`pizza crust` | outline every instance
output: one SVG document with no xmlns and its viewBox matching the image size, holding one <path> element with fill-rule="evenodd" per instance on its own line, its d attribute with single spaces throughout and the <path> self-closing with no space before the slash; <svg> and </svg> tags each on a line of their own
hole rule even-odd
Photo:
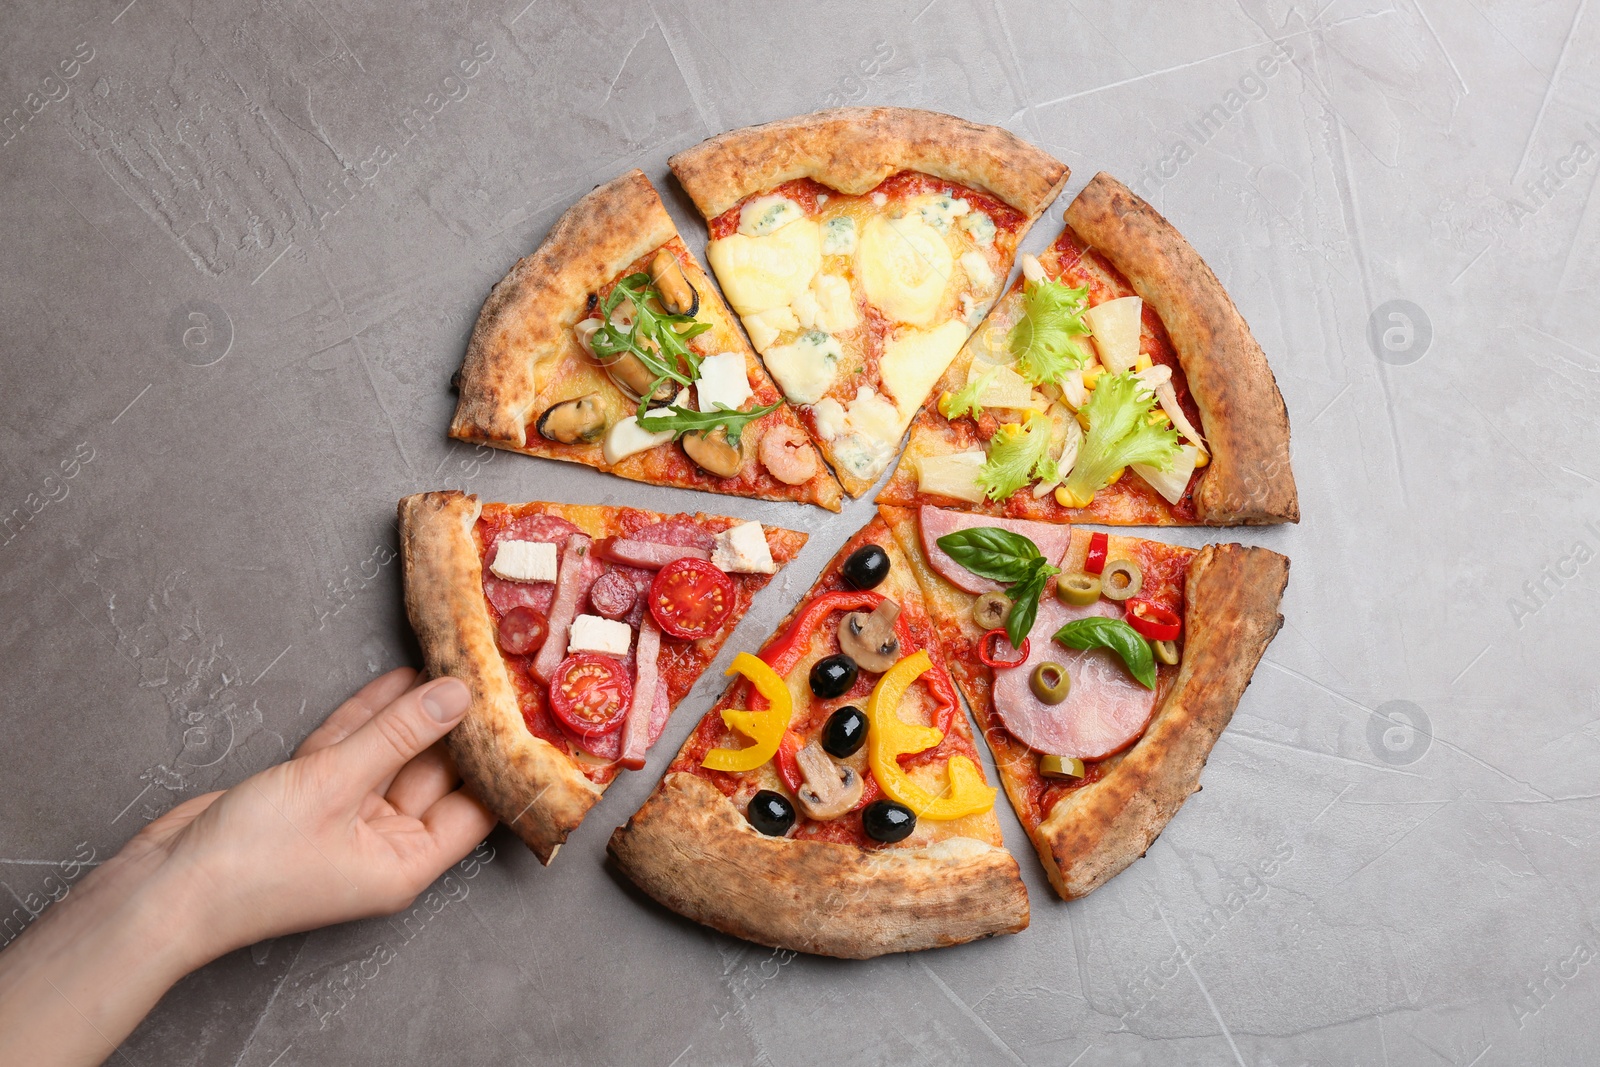
<svg viewBox="0 0 1600 1067">
<path fill-rule="evenodd" d="M 466 717 L 447 737 L 458 770 L 482 802 L 546 864 L 603 794 L 556 747 L 530 733 L 523 722 L 516 690 L 498 648 L 495 630 L 482 589 L 481 557 L 472 531 L 482 509 L 477 499 L 457 491 L 414 494 L 401 500 L 398 507 L 406 607 L 431 676 L 454 676 L 468 685 L 473 700 Z"/>
<path fill-rule="evenodd" d="M 476 321 L 459 378 L 460 396 L 449 436 L 521 449 L 527 445 L 527 419 L 538 395 L 537 365 L 560 356 L 571 339 L 570 328 L 587 314 L 586 297 L 614 279 L 625 267 L 675 238 L 676 230 L 652 185 L 641 171 L 634 170 L 593 190 L 566 211 L 534 253 L 524 258 L 493 288 Z"/>
<path fill-rule="evenodd" d="M 1065 899 L 1076 899 L 1094 890 L 1142 856 L 1189 796 L 1200 788 L 1199 776 L 1220 733 L 1226 727 L 1264 651 L 1283 622 L 1277 609 L 1288 578 L 1289 559 L 1264 548 L 1228 544 L 1204 547 L 1190 563 L 1187 577 L 1184 651 L 1175 685 L 1158 709 L 1144 735 L 1104 777 L 1065 796 L 1031 834 L 1054 889 Z"/>
<path fill-rule="evenodd" d="M 1299 521 L 1297 492 L 1290 465 L 1288 414 L 1265 355 L 1219 280 L 1179 232 L 1158 211 L 1103 171 L 1096 175 L 1066 210 L 1066 223 L 1124 274 L 1142 298 L 1157 311 L 1172 341 L 1200 414 L 1213 460 L 1193 493 L 1198 523 L 1208 525 L 1266 524 Z"/>
<path fill-rule="evenodd" d="M 664 906 L 728 934 L 776 948 L 855 959 L 957 944 L 1026 928 L 1029 917 L 1027 896 L 1016 861 L 1002 848 L 967 838 L 953 838 L 927 847 L 868 850 L 849 844 L 767 837 L 754 830 L 732 802 L 707 781 L 689 773 L 673 771 L 630 820 L 612 834 L 608 849 L 626 875 Z"/>
<path fill-rule="evenodd" d="M 851 196 L 866 193 L 894 173 L 910 169 L 987 191 L 1033 220 L 1058 196 L 1070 173 L 1063 163 L 1001 128 L 921 109 L 877 107 L 832 109 L 726 132 L 671 157 L 668 164 L 706 219 L 715 218 L 745 198 L 792 179 L 807 177 Z"/>
</svg>

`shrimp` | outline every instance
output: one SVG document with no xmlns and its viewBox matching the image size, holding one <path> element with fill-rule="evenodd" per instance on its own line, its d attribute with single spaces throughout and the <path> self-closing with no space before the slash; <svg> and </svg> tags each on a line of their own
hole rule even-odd
<svg viewBox="0 0 1600 1067">
<path fill-rule="evenodd" d="M 803 484 L 817 475 L 819 463 L 816 454 L 803 430 L 795 426 L 780 425 L 767 432 L 760 441 L 759 456 L 762 463 L 777 480 L 789 485 Z"/>
</svg>

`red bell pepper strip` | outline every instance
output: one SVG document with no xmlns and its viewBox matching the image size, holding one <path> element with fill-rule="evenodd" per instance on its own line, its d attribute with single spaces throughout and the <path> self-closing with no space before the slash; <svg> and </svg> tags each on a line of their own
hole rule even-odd
<svg viewBox="0 0 1600 1067">
<path fill-rule="evenodd" d="M 1108 543 L 1108 535 L 1102 532 L 1096 532 L 1091 535 L 1091 539 L 1085 562 L 1085 572 L 1097 575 L 1101 574 L 1107 561 Z"/>
<path fill-rule="evenodd" d="M 984 634 L 979 640 L 977 647 L 978 658 L 989 668 L 1015 667 L 1026 661 L 1030 655 L 1031 647 L 1030 640 L 1025 637 L 1016 659 L 1007 661 L 997 658 L 991 650 L 991 643 L 996 637 L 1010 640 L 1004 628 L 997 628 Z"/>
<path fill-rule="evenodd" d="M 797 753 L 803 745 L 803 740 L 793 729 L 786 731 L 781 741 L 774 761 L 778 774 L 791 793 L 797 794 L 805 780 L 797 761 Z"/>
<path fill-rule="evenodd" d="M 1174 641 L 1181 633 L 1182 621 L 1176 613 L 1150 600 L 1135 597 L 1125 602 L 1126 621 L 1137 632 L 1152 641 Z"/>
</svg>

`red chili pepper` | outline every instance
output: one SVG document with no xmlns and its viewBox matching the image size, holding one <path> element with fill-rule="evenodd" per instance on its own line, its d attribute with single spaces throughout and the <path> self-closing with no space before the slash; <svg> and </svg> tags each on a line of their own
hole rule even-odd
<svg viewBox="0 0 1600 1067">
<path fill-rule="evenodd" d="M 1125 602 L 1126 621 L 1136 631 L 1148 639 L 1156 641 L 1174 641 L 1181 632 L 1182 621 L 1176 613 L 1150 600 L 1135 598 Z"/>
<path fill-rule="evenodd" d="M 1102 532 L 1096 532 L 1091 535 L 1091 539 L 1085 562 L 1085 571 L 1092 574 L 1098 575 L 1102 573 L 1107 560 L 1108 544 L 1108 535 Z"/>
<path fill-rule="evenodd" d="M 1020 665 L 1029 658 L 1031 645 L 1030 640 L 1025 637 L 1016 659 L 1008 661 L 997 658 L 990 648 L 991 639 L 1002 638 L 1009 642 L 1009 637 L 1003 628 L 996 628 L 983 635 L 978 644 L 977 651 L 980 660 L 986 665 L 992 668 L 1013 667 Z"/>
</svg>

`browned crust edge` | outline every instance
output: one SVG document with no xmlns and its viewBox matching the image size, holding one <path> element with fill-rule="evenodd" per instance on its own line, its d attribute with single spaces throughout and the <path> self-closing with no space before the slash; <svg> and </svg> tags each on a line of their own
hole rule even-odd
<svg viewBox="0 0 1600 1067">
<path fill-rule="evenodd" d="M 808 177 L 849 195 L 863 194 L 897 171 L 914 170 L 984 190 L 1034 219 L 1058 196 L 1068 177 L 1068 168 L 1049 154 L 1001 128 L 927 110 L 889 107 L 831 109 L 726 132 L 670 157 L 669 166 L 707 220 L 716 217 L 745 198 L 792 179 Z"/>
<path fill-rule="evenodd" d="M 1091 892 L 1141 857 L 1186 800 L 1200 788 L 1199 776 L 1218 737 L 1227 725 L 1263 653 L 1283 622 L 1278 608 L 1288 577 L 1289 559 L 1264 548 L 1229 544 L 1204 547 L 1190 562 L 1186 585 L 1186 641 L 1178 678 L 1143 737 L 1107 776 L 1064 797 L 1037 828 L 1029 830 L 1053 886 L 1064 899 L 1075 899 Z"/>
<path fill-rule="evenodd" d="M 476 497 L 456 491 L 419 493 L 401 499 L 398 508 L 406 608 L 430 673 L 435 677 L 454 676 L 468 685 L 473 699 L 466 717 L 448 736 L 449 747 L 460 774 L 486 806 L 521 839 L 548 866 L 562 843 L 602 795 L 602 788 L 592 783 L 554 746 L 530 733 L 523 723 L 516 692 L 497 646 L 494 629 L 483 595 L 481 561 L 472 530 L 482 508 Z"/>
<path fill-rule="evenodd" d="M 629 821 L 613 833 L 608 847 L 624 874 L 664 906 L 725 933 L 776 948 L 853 959 L 953 945 L 1025 928 L 1029 918 L 1028 900 L 1016 860 L 1002 848 L 962 837 L 923 848 L 870 851 L 848 844 L 766 837 L 751 828 L 733 803 L 707 781 L 685 772 L 672 772 Z"/>
<path fill-rule="evenodd" d="M 1178 231 L 1150 205 L 1105 172 L 1098 173 L 1066 209 L 1066 223 L 1122 272 L 1144 300 L 1156 310 L 1173 342 L 1200 414 L 1213 461 L 1196 489 L 1194 499 L 1199 523 L 1209 525 L 1267 524 L 1299 521 L 1299 505 L 1290 462 L 1289 423 L 1286 408 L 1264 353 L 1217 277 Z"/>
<path fill-rule="evenodd" d="M 523 448 L 526 444 L 526 421 L 537 395 L 536 366 L 544 357 L 559 351 L 567 330 L 586 314 L 586 298 L 638 258 L 670 241 L 677 232 L 655 190 L 642 171 L 634 170 L 592 190 L 568 209 L 533 253 L 519 261 L 493 289 L 482 307 L 469 342 L 459 379 L 459 401 L 449 432 L 451 437 Z"/>
</svg>

